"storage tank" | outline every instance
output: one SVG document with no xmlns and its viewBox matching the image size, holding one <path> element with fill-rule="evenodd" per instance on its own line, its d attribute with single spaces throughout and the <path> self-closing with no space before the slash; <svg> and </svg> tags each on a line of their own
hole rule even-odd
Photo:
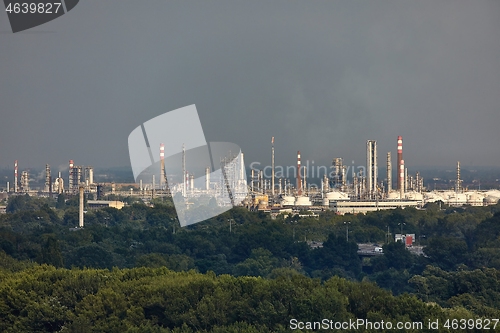
<svg viewBox="0 0 500 333">
<path fill-rule="evenodd" d="M 467 195 L 464 193 L 453 193 L 455 194 L 449 195 L 447 202 L 450 205 L 463 205 L 467 203 Z"/>
<path fill-rule="evenodd" d="M 266 195 L 261 195 L 259 196 L 255 196 L 253 200 L 254 205 L 259 205 L 261 201 L 266 201 L 267 203 L 268 199 L 268 196 Z"/>
<path fill-rule="evenodd" d="M 471 205 L 472 206 L 483 206 L 484 199 L 484 195 L 481 194 L 476 192 L 470 192 L 472 193 L 467 193 L 467 204 Z"/>
<path fill-rule="evenodd" d="M 500 198 L 496 197 L 497 196 L 488 195 L 484 200 L 484 204 L 487 205 L 494 205 L 498 203 L 500 199 Z"/>
<path fill-rule="evenodd" d="M 284 196 L 283 198 L 282 205 L 285 206 L 294 206 L 295 202 L 295 197 L 291 196 Z"/>
<path fill-rule="evenodd" d="M 413 191 L 411 192 L 409 192 L 405 193 L 405 198 L 409 200 L 417 200 L 422 201 L 423 199 L 423 195 L 420 193 Z"/>
<path fill-rule="evenodd" d="M 295 202 L 295 206 L 310 206 L 312 205 L 310 200 L 309 197 L 304 196 L 300 196 L 296 198 Z"/>
<path fill-rule="evenodd" d="M 258 209 L 266 209 L 268 206 L 268 201 L 266 200 L 260 200 L 258 205 Z"/>
<path fill-rule="evenodd" d="M 400 192 L 398 191 L 392 191 L 388 193 L 387 198 L 390 199 L 400 199 Z"/>
<path fill-rule="evenodd" d="M 349 200 L 349 198 L 347 194 L 343 192 L 337 191 L 334 191 L 326 193 L 326 199 L 333 201 L 344 200 Z"/>
<path fill-rule="evenodd" d="M 446 201 L 443 196 L 438 193 L 433 191 L 433 192 L 426 193 L 424 196 L 424 201 L 427 202 L 435 202 L 439 201 L 446 202 Z"/>
<path fill-rule="evenodd" d="M 348 194 L 343 192 L 337 191 L 333 191 L 325 194 L 325 196 L 323 200 L 323 205 L 325 206 L 329 206 L 330 201 L 342 201 L 349 200 Z"/>
</svg>

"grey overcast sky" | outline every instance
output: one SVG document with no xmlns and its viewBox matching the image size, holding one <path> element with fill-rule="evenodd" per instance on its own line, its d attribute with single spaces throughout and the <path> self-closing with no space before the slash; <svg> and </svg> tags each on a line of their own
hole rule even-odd
<svg viewBox="0 0 500 333">
<path fill-rule="evenodd" d="M 55 169 L 66 167 L 70 158 L 77 164 L 99 167 L 130 166 L 127 144 L 128 134 L 141 123 L 170 110 L 192 104 L 197 106 L 207 141 L 230 141 L 242 147 L 248 164 L 254 160 L 270 164 L 270 140 L 275 135 L 276 164 L 293 166 L 297 150 L 301 150 L 303 159 L 315 160 L 316 164 L 330 164 L 333 157 L 343 157 L 348 163 L 364 164 L 366 139 L 378 140 L 379 164 L 385 164 L 385 153 L 392 150 L 395 161 L 397 135 L 403 135 L 404 157 L 408 166 L 454 166 L 457 160 L 469 166 L 500 166 L 500 0 L 434 0 L 318 1 L 272 0 L 254 1 L 82 0 L 72 11 L 55 20 L 25 32 L 12 34 L 5 11 L 0 13 L 0 167 L 11 167 L 17 158 L 21 167 L 40 167 L 48 163 Z"/>
</svg>

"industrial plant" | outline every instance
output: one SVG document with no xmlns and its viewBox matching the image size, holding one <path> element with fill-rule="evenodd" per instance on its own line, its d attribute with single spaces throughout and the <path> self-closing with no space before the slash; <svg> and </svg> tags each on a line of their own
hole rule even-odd
<svg viewBox="0 0 500 333">
<path fill-rule="evenodd" d="M 387 152 L 385 176 L 381 179 L 379 170 L 377 140 L 366 140 L 366 165 L 355 167 L 345 165 L 342 157 L 334 157 L 330 167 L 311 166 L 301 161 L 301 152 L 297 151 L 296 166 L 282 167 L 277 167 L 275 161 L 274 136 L 271 140 L 270 177 L 264 168 L 245 168 L 244 155 L 241 151 L 237 154 L 229 152 L 218 157 L 218 165 L 202 165 L 197 158 L 188 157 L 184 145 L 181 153 L 165 160 L 165 144 L 159 145 L 159 163 L 153 165 L 139 177 L 137 183 L 99 183 L 94 181 L 94 167 L 77 165 L 70 159 L 67 174 L 58 173 L 57 177 L 52 177 L 50 165 L 45 166 L 45 182 L 42 189 L 30 189 L 30 173 L 24 169 L 20 174 L 18 160 L 14 161 L 13 186 L 7 181 L 7 195 L 25 194 L 54 197 L 60 194 L 79 195 L 81 201 L 84 195 L 94 194 L 87 204 L 94 209 L 101 207 L 123 207 L 123 203 L 102 201 L 104 195 L 137 196 L 147 203 L 156 197 L 173 197 L 177 211 L 180 206 L 187 210 L 210 205 L 220 207 L 244 206 L 250 210 L 267 212 L 273 215 L 309 211 L 313 214 L 328 210 L 340 214 L 355 214 L 378 210 L 413 207 L 421 208 L 428 202 L 440 202 L 445 205 L 458 206 L 466 205 L 479 206 L 497 204 L 500 199 L 500 190 L 470 191 L 461 184 L 460 162 L 457 162 L 454 187 L 447 190 L 428 190 L 420 173 L 410 174 L 403 158 L 403 137 L 398 135 L 395 147 L 397 151 L 396 184 L 393 183 L 392 151 Z M 320 185 L 308 180 L 311 172 L 313 179 L 320 179 Z"/>
<path fill-rule="evenodd" d="M 386 152 L 386 179 L 379 179 L 379 174 L 377 150 L 377 140 L 366 140 L 366 165 L 350 172 L 351 176 L 348 180 L 350 166 L 344 165 L 342 157 L 333 158 L 331 167 L 324 170 L 320 188 L 316 186 L 308 186 L 306 179 L 308 174 L 306 166 L 302 165 L 300 150 L 297 154 L 296 187 L 291 187 L 290 179 L 279 178 L 277 188 L 275 185 L 274 137 L 272 141 L 272 178 L 270 182 L 264 178 L 264 171 L 251 169 L 250 186 L 252 196 L 243 203 L 250 209 L 267 211 L 273 213 L 292 211 L 308 210 L 313 212 L 318 211 L 331 210 L 338 214 L 354 214 L 380 210 L 411 207 L 422 208 L 427 202 L 441 202 L 446 205 L 457 206 L 467 205 L 476 206 L 490 205 L 498 203 L 500 199 L 500 191 L 496 190 L 484 191 L 469 191 L 461 186 L 462 182 L 460 178 L 460 162 L 457 162 L 457 168 L 455 184 L 454 188 L 446 191 L 428 191 L 424 185 L 424 180 L 418 171 L 414 176 L 409 174 L 403 158 L 403 136 L 397 136 L 397 180 L 395 189 L 392 178 L 392 152 Z"/>
</svg>

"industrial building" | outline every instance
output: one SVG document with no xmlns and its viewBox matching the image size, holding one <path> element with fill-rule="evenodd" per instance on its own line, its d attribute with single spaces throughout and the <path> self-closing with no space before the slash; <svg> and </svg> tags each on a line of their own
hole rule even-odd
<svg viewBox="0 0 500 333">
<path fill-rule="evenodd" d="M 356 214 L 360 213 L 364 214 L 368 212 L 375 211 L 390 209 L 413 207 L 416 208 L 421 204 L 421 201 L 413 200 L 395 200 L 385 199 L 387 200 L 375 201 L 365 201 L 367 200 L 359 201 L 346 200 L 344 201 L 329 201 L 329 209 L 337 214 L 342 215 L 347 214 L 345 213 Z"/>
<path fill-rule="evenodd" d="M 111 194 L 126 196 L 140 196 L 145 202 L 157 196 L 182 196 L 187 209 L 198 204 L 207 204 L 205 198 L 216 198 L 217 205 L 221 207 L 241 204 L 249 209 L 275 213 L 280 212 L 305 210 L 314 211 L 331 210 L 338 214 L 352 213 L 356 214 L 379 210 L 412 207 L 421 207 L 430 202 L 441 202 L 448 205 L 457 206 L 467 205 L 480 206 L 496 204 L 500 201 L 500 191 L 469 191 L 462 185 L 460 163 L 457 161 L 455 187 L 446 191 L 427 191 L 424 185 L 424 180 L 419 172 L 410 175 L 403 159 L 403 136 L 397 136 L 397 152 L 396 185 L 393 184 L 392 152 L 387 152 L 385 179 L 379 179 L 379 175 L 385 173 L 379 172 L 377 140 L 366 140 L 366 168 L 359 168 L 348 173 L 342 157 L 333 158 L 330 170 L 315 176 L 314 171 L 307 160 L 303 163 L 301 152 L 297 150 L 296 167 L 291 165 L 291 177 L 278 176 L 275 172 L 275 137 L 271 138 L 271 177 L 263 170 L 251 169 L 248 184 L 242 153 L 237 156 L 230 153 L 219 160 L 220 169 L 213 171 L 214 166 L 203 166 L 203 171 L 197 170 L 205 176 L 196 178 L 193 172 L 187 171 L 195 168 L 190 160 L 186 161 L 186 151 L 184 145 L 177 161 L 183 167 L 177 182 L 168 183 L 172 178 L 167 178 L 165 162 L 165 147 L 163 143 L 159 146 L 159 163 L 149 181 L 141 178 L 138 184 L 96 183 L 94 179 L 94 168 L 90 166 L 75 165 L 74 161 L 70 159 L 68 173 L 64 175 L 59 171 L 57 178 L 52 178 L 50 164 L 45 165 L 45 181 L 41 189 L 30 189 L 30 170 L 19 171 L 18 161 L 14 161 L 14 176 L 13 187 L 7 182 L 7 192 L 16 194 L 21 193 L 44 196 L 65 193 L 78 195 L 83 187 L 84 193 L 97 193 L 97 199 L 103 198 L 104 191 L 111 188 Z M 99 201 L 88 201 L 89 209 L 108 207 L 122 208 L 124 203 L 113 201 Z M 315 185 L 311 186 L 307 169 L 312 169 L 312 178 L 321 181 L 320 189 Z"/>
<path fill-rule="evenodd" d="M 121 209 L 126 205 L 121 201 L 114 201 L 94 200 L 88 200 L 87 202 L 87 206 L 89 210 L 95 210 L 105 208 L 112 208 Z"/>
</svg>

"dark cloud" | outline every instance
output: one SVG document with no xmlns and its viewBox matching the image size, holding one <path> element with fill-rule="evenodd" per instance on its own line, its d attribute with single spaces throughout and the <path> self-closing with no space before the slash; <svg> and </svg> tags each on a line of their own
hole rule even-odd
<svg viewBox="0 0 500 333">
<path fill-rule="evenodd" d="M 193 103 L 197 105 L 208 141 L 228 141 L 236 143 L 245 150 L 247 161 L 270 162 L 270 138 L 275 135 L 277 164 L 294 164 L 296 150 L 301 150 L 303 158 L 329 164 L 335 155 L 364 164 L 366 139 L 378 140 L 380 164 L 390 149 L 395 156 L 397 135 L 403 135 L 406 165 L 454 165 L 458 159 L 465 165 L 499 165 L 500 81 L 500 2 L 495 1 L 183 1 L 82 1 L 67 15 L 34 29 L 53 33 L 10 33 L 6 15 L 0 13 L 0 92 L 0 165 L 9 166 L 17 158 L 23 166 L 61 165 L 73 158 L 76 163 L 107 167 L 128 165 L 127 134 L 141 123 L 162 113 Z"/>
</svg>

